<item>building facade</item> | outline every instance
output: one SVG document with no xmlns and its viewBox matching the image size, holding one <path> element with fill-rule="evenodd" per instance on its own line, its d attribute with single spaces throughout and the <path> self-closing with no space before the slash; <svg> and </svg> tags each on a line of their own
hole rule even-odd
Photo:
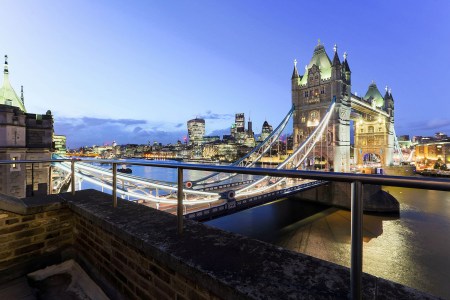
<svg viewBox="0 0 450 300">
<path fill-rule="evenodd" d="M 189 141 L 189 145 L 200 145 L 203 143 L 203 139 L 205 134 L 205 121 L 204 119 L 194 118 L 196 119 L 189 120 L 187 123 L 188 135 Z"/>
<path fill-rule="evenodd" d="M 260 142 L 264 141 L 273 131 L 273 127 L 266 121 L 264 121 L 259 139 Z"/>
<path fill-rule="evenodd" d="M 323 45 L 319 42 L 315 48 L 311 59 L 305 67 L 304 75 L 299 74 L 296 61 L 291 79 L 292 93 L 292 102 L 295 108 L 293 123 L 293 143 L 295 148 L 306 140 L 318 126 L 335 98 L 335 104 L 327 127 L 311 154 L 311 160 L 319 159 L 327 162 L 328 168 L 338 172 L 350 172 L 350 146 L 351 139 L 350 134 L 351 120 L 353 122 L 355 137 L 355 159 L 359 164 L 363 164 L 365 158 L 375 155 L 383 165 L 391 164 L 394 145 L 394 108 L 392 94 L 387 92 L 386 96 L 382 97 L 375 84 L 370 85 L 368 91 L 364 97 L 359 97 L 351 93 L 351 73 L 346 52 L 341 63 L 337 50 L 337 46 L 334 47 L 334 55 L 331 61 Z"/>
<path fill-rule="evenodd" d="M 0 90 L 0 160 L 47 160 L 51 158 L 53 127 L 53 117 L 50 111 L 44 114 L 34 114 L 26 112 L 24 103 L 23 88 L 21 90 L 21 97 L 19 98 L 10 83 L 7 56 L 5 56 L 5 60 L 3 84 Z M 43 163 L 37 164 L 22 164 L 0 165 L 0 193 L 21 198 L 41 194 L 47 194 L 49 190 L 49 164 Z"/>
<path fill-rule="evenodd" d="M 54 153 L 60 155 L 66 155 L 67 152 L 66 141 L 67 140 L 65 135 L 59 135 L 53 134 L 53 145 Z"/>
</svg>

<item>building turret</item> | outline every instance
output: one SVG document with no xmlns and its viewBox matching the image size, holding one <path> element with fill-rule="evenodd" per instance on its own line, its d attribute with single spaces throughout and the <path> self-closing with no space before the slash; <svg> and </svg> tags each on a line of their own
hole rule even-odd
<svg viewBox="0 0 450 300">
<path fill-rule="evenodd" d="M 24 97 L 23 84 L 21 87 L 21 99 L 23 106 L 24 104 Z"/>
<path fill-rule="evenodd" d="M 349 67 L 348 61 L 347 60 L 347 56 L 348 56 L 347 52 L 344 52 L 343 57 L 344 59 L 342 63 L 342 66 L 344 78 L 348 84 L 351 84 L 351 71 Z"/>
<path fill-rule="evenodd" d="M 385 109 L 386 111 L 392 119 L 394 116 L 394 100 L 391 91 L 391 89 L 386 86 L 385 91 L 385 98 L 384 96 L 385 102 Z"/>
<path fill-rule="evenodd" d="M 12 106 L 17 107 L 24 112 L 26 112 L 23 102 L 17 95 L 10 83 L 9 78 L 8 59 L 7 61 L 8 57 L 9 56 L 5 55 L 4 74 L 4 78 L 2 87 L 0 89 L 0 104 L 8 105 Z"/>
<path fill-rule="evenodd" d="M 380 108 L 384 108 L 384 99 L 377 87 L 376 82 L 372 81 L 363 99 L 371 103 L 373 107 Z"/>
<path fill-rule="evenodd" d="M 293 73 L 291 79 L 293 80 L 295 79 L 299 79 L 300 78 L 297 68 L 297 61 L 298 60 L 294 59 L 294 68 Z"/>
<path fill-rule="evenodd" d="M 332 79 L 334 80 L 341 79 L 341 64 L 337 51 L 337 45 L 335 44 L 333 49 L 334 53 L 334 55 L 332 63 Z"/>
</svg>

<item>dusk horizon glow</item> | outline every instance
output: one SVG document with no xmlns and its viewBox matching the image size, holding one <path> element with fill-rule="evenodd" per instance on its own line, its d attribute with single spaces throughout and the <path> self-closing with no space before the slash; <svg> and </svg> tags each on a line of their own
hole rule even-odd
<svg viewBox="0 0 450 300">
<path fill-rule="evenodd" d="M 5 12 L 0 34 L 3 39 L 0 53 L 8 56 L 10 80 L 17 93 L 24 85 L 25 105 L 28 112 L 42 114 L 51 109 L 55 120 L 55 134 L 66 135 L 68 148 L 115 142 L 142 144 L 150 142 L 174 143 L 187 135 L 186 122 L 196 117 L 206 119 L 206 135 L 225 134 L 234 121 L 234 113 L 245 113 L 246 120 L 252 119 L 254 132 L 259 135 L 264 120 L 276 127 L 291 107 L 291 77 L 295 58 L 301 75 L 311 58 L 318 39 L 323 43 L 329 57 L 333 56 L 333 45 L 337 44 L 340 59 L 346 51 L 352 75 L 352 92 L 363 96 L 373 79 L 383 95 L 386 84 L 391 88 L 395 103 L 395 128 L 397 134 L 430 136 L 439 131 L 450 134 L 449 104 L 445 93 L 450 77 L 450 39 L 449 3 L 441 0 L 407 6 L 387 1 L 337 3 L 323 0 L 321 4 L 290 1 L 279 3 L 263 3 L 254 1 L 196 2 L 181 1 L 176 3 L 136 1 L 130 6 L 117 1 L 17 1 L 7 0 L 2 3 Z"/>
</svg>

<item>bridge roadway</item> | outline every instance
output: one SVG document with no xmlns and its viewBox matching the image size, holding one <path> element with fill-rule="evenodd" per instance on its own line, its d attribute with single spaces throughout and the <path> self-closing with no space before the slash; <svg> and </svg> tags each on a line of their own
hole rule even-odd
<svg viewBox="0 0 450 300">
<path fill-rule="evenodd" d="M 277 184 L 277 179 L 273 178 L 262 182 L 257 183 L 261 178 L 261 176 L 252 176 L 248 177 L 244 176 L 230 176 L 233 177 L 220 184 L 204 184 L 196 186 L 194 189 L 184 189 L 184 214 L 186 218 L 198 220 L 211 219 L 238 211 L 247 208 L 259 205 L 291 195 L 303 190 L 309 189 L 323 184 L 326 182 L 314 180 L 290 179 L 284 179 L 283 184 Z M 95 173 L 100 173 L 102 176 L 94 176 L 95 181 L 100 181 L 104 184 L 111 184 L 112 178 L 104 177 L 110 175 L 110 171 L 102 167 L 84 163 L 78 163 L 77 169 L 76 173 L 85 176 L 91 176 Z M 176 204 L 167 203 L 163 199 L 176 199 L 176 191 L 165 195 L 160 195 L 161 202 L 147 201 L 144 193 L 141 198 L 136 195 L 137 199 L 133 201 L 171 213 L 176 215 Z M 189 191 L 196 193 L 205 193 L 212 192 L 222 196 L 208 203 L 192 203 L 192 197 L 188 197 Z M 118 174 L 118 178 L 121 178 L 123 185 L 127 180 L 153 184 L 162 184 L 163 182 L 126 174 Z M 244 189 L 242 193 L 231 199 L 225 195 L 228 192 L 238 190 L 239 188 Z M 127 192 L 128 187 L 123 186 L 121 189 L 118 185 L 117 190 L 119 194 Z M 256 184 L 249 192 L 245 191 L 245 186 L 256 182 Z M 197 194 L 196 200 L 201 200 L 204 196 Z M 86 174 L 86 170 L 90 175 Z"/>
<path fill-rule="evenodd" d="M 299 192 L 311 189 L 328 183 L 328 181 L 314 180 L 303 180 L 289 179 L 287 183 L 282 187 L 278 185 L 274 188 L 262 193 L 249 197 L 242 196 L 240 197 L 229 199 L 224 199 L 218 200 L 219 204 L 212 206 L 212 204 L 208 207 L 202 208 L 197 205 L 193 206 L 192 208 L 185 212 L 185 218 L 200 221 L 212 219 L 237 212 L 238 211 L 263 204 L 295 194 Z"/>
</svg>

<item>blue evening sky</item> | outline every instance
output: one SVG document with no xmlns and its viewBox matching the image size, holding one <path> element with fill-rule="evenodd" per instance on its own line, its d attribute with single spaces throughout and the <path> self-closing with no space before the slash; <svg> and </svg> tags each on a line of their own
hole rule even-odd
<svg viewBox="0 0 450 300">
<path fill-rule="evenodd" d="M 352 76 L 352 91 L 363 95 L 373 79 L 383 94 L 385 85 L 390 85 L 395 101 L 397 134 L 432 135 L 438 131 L 450 132 L 450 0 L 408 1 L 369 0 L 365 1 L 136 1 L 1 0 L 0 53 L 9 54 L 10 80 L 18 93 L 24 84 L 26 109 L 31 113 L 44 113 L 49 109 L 54 113 L 56 134 L 66 134 L 69 147 L 108 143 L 115 140 L 119 143 L 173 142 L 186 136 L 186 121 L 196 117 L 205 118 L 207 134 L 226 132 L 234 120 L 234 113 L 242 112 L 251 117 L 255 133 L 259 133 L 264 120 L 276 126 L 291 106 L 290 80 L 295 57 L 302 74 L 320 37 L 331 59 L 333 45 L 337 43 L 340 56 L 347 50 Z"/>
</svg>

